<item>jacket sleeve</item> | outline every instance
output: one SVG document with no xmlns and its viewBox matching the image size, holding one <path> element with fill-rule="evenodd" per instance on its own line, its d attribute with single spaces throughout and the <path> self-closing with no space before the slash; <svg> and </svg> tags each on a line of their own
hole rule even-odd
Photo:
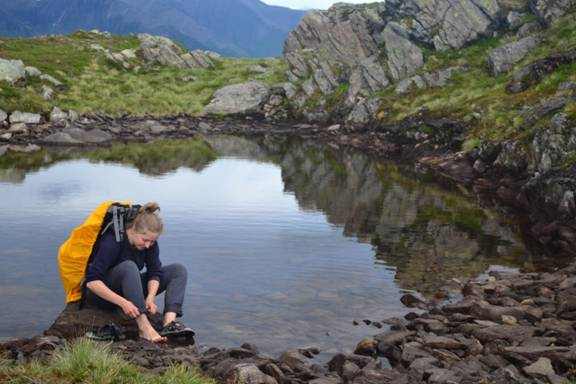
<svg viewBox="0 0 576 384">
<path fill-rule="evenodd" d="M 107 271 L 115 264 L 120 252 L 120 243 L 116 243 L 115 239 L 110 236 L 104 236 L 101 240 L 97 251 L 92 260 L 88 265 L 86 271 L 86 283 L 96 280 L 105 281 Z"/>
<path fill-rule="evenodd" d="M 148 280 L 155 280 L 160 281 L 162 276 L 162 265 L 159 256 L 159 247 L 157 241 L 149 250 L 146 259 L 146 271 Z"/>
</svg>

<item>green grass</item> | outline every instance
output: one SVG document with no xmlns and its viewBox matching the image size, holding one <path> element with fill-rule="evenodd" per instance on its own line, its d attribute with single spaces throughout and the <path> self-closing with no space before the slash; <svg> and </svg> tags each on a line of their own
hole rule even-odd
<svg viewBox="0 0 576 384">
<path fill-rule="evenodd" d="M 499 38 L 486 38 L 464 49 L 441 52 L 426 51 L 427 62 L 420 72 L 426 72 L 457 65 L 468 65 L 470 70 L 455 75 L 447 87 L 422 90 L 415 90 L 403 97 L 398 97 L 391 89 L 381 93 L 382 109 L 379 116 L 382 121 L 388 123 L 395 123 L 424 109 L 432 116 L 450 117 L 470 122 L 471 129 L 464 143 L 466 148 L 472 148 L 482 141 L 499 141 L 509 139 L 531 140 L 532 132 L 523 130 L 523 121 L 519 116 L 519 112 L 524 106 L 537 104 L 541 99 L 554 95 L 562 81 L 576 81 L 576 64 L 565 65 L 544 78 L 542 82 L 526 91 L 518 94 L 508 94 L 505 89 L 514 71 L 494 77 L 489 74 L 487 67 L 487 58 L 490 50 L 512 40 L 512 35 Z M 515 69 L 552 54 L 576 48 L 576 15 L 571 14 L 565 17 L 544 33 L 544 41 L 520 62 L 516 64 Z M 573 118 L 575 114 L 575 107 L 571 105 L 566 108 L 566 112 Z"/>
<path fill-rule="evenodd" d="M 213 380 L 202 376 L 196 369 L 184 366 L 172 366 L 164 373 L 160 375 L 152 375 L 122 359 L 118 354 L 112 353 L 108 344 L 98 343 L 85 339 L 80 339 L 57 351 L 48 362 L 33 362 L 21 365 L 16 365 L 5 359 L 0 359 L 0 382 L 8 384 L 28 384 L 33 383 L 56 384 L 88 383 L 93 384 L 129 384 L 133 383 L 152 384 L 214 384 Z"/>
<path fill-rule="evenodd" d="M 281 59 L 235 59 L 223 58 L 218 60 L 214 69 L 181 69 L 157 66 L 149 67 L 137 60 L 133 63 L 139 70 L 125 70 L 110 62 L 100 53 L 89 47 L 95 43 L 116 52 L 126 49 L 136 49 L 140 44 L 135 36 L 113 36 L 109 38 L 101 35 L 87 32 L 77 32 L 68 36 L 29 39 L 7 38 L 0 39 L 0 58 L 21 59 L 28 66 L 35 66 L 43 72 L 53 76 L 65 83 L 65 88 L 57 92 L 54 100 L 44 101 L 39 94 L 43 83 L 37 79 L 29 79 L 13 86 L 0 82 L 0 109 L 7 111 L 21 110 L 48 113 L 54 105 L 64 109 L 72 109 L 82 113 L 99 113 L 115 116 L 125 114 L 162 116 L 182 113 L 198 114 L 210 100 L 215 90 L 227 85 L 253 80 L 259 80 L 271 86 L 285 81 L 286 64 Z M 250 68 L 259 64 L 268 70 L 263 74 L 253 72 Z M 194 76 L 196 81 L 184 81 L 185 76 Z"/>
</svg>

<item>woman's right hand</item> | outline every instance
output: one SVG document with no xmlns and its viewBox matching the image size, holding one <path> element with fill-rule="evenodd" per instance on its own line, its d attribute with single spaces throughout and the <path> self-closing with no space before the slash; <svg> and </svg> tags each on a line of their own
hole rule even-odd
<svg viewBox="0 0 576 384">
<path fill-rule="evenodd" d="M 121 306 L 121 308 L 126 315 L 133 319 L 137 318 L 140 314 L 139 310 L 131 301 L 127 300 L 125 300 Z"/>
</svg>

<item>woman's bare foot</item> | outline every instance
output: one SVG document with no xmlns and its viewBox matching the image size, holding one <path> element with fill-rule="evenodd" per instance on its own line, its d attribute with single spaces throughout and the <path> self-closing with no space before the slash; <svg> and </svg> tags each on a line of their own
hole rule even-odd
<svg viewBox="0 0 576 384">
<path fill-rule="evenodd" d="M 152 331 L 140 331 L 139 334 L 140 338 L 150 341 L 154 343 L 162 343 L 167 341 L 167 338 L 165 337 L 160 336 L 153 328 Z"/>
<path fill-rule="evenodd" d="M 159 343 L 166 342 L 168 338 L 160 336 L 158 333 L 152 326 L 149 321 L 145 314 L 141 314 L 136 320 L 139 330 L 139 336 L 144 339 L 155 343 Z"/>
</svg>

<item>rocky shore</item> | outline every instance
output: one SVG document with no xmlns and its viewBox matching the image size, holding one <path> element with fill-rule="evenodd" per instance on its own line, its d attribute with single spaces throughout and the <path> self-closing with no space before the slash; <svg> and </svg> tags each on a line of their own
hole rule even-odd
<svg viewBox="0 0 576 384">
<path fill-rule="evenodd" d="M 464 282 L 453 280 L 429 302 L 408 294 L 402 298 L 403 304 L 414 309 L 403 318 L 378 319 L 389 329 L 359 342 L 353 354 L 336 354 L 325 364 L 317 364 L 313 358 L 321 351 L 313 347 L 284 351 L 277 359 L 259 354 L 257 347 L 246 343 L 237 348 L 224 349 L 212 348 L 201 351 L 190 341 L 184 344 L 154 345 L 148 342 L 129 339 L 112 343 L 112 349 L 133 363 L 154 372 L 161 372 L 176 363 L 200 367 L 202 371 L 221 382 L 243 384 L 310 383 L 318 384 L 359 383 L 562 383 L 574 376 L 573 367 L 576 362 L 576 263 L 552 273 L 491 272 L 479 280 Z M 48 358 L 64 341 L 85 331 L 89 321 L 94 326 L 112 319 L 113 314 L 104 314 L 88 309 L 80 312 L 71 304 L 43 336 L 0 343 L 0 350 L 18 362 Z"/>
</svg>

